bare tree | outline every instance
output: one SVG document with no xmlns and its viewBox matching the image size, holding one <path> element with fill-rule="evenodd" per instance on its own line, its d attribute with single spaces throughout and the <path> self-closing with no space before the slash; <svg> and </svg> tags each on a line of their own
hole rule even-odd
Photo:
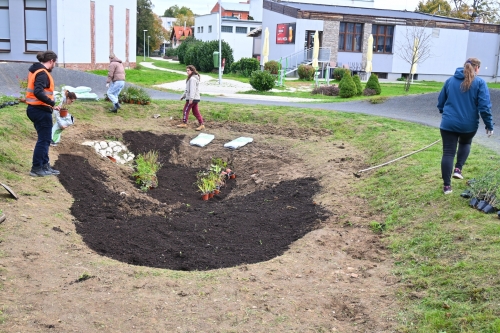
<svg viewBox="0 0 500 333">
<path fill-rule="evenodd" d="M 432 34 L 426 31 L 427 22 L 421 26 L 413 25 L 407 27 L 406 32 L 404 35 L 403 41 L 397 45 L 397 55 L 410 65 L 410 70 L 404 87 L 405 91 L 409 91 L 411 83 L 413 82 L 413 70 L 417 64 L 420 64 L 424 62 L 431 56 L 432 40 Z"/>
</svg>

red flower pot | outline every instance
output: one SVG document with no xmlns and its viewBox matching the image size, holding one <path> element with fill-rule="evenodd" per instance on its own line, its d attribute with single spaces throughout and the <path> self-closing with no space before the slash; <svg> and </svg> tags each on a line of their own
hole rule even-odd
<svg viewBox="0 0 500 333">
<path fill-rule="evenodd" d="M 207 201 L 209 198 L 209 194 L 207 193 L 205 193 L 201 195 L 202 200 Z"/>
</svg>

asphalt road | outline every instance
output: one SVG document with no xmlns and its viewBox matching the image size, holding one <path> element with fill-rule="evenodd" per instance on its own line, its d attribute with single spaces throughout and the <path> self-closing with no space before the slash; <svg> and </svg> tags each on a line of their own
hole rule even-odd
<svg viewBox="0 0 500 333">
<path fill-rule="evenodd" d="M 267 105 L 330 110 L 360 113 L 385 117 L 418 123 L 439 129 L 441 117 L 436 107 L 438 93 L 394 97 L 381 104 L 372 104 L 366 101 L 359 101 L 335 103 L 301 103 L 261 100 L 257 98 L 251 100 L 219 97 L 203 97 L 204 101 L 231 103 L 236 104 Z M 52 74 L 57 86 L 63 84 L 75 87 L 82 86 L 91 87 L 93 92 L 102 97 L 106 92 L 106 78 L 104 77 L 80 71 L 76 71 L 58 67 L 53 70 Z M 16 77 L 25 78 L 30 64 L 24 63 L 0 63 L 0 93 L 7 95 L 19 96 L 19 89 L 18 82 Z M 497 127 L 495 135 L 489 138 L 485 135 L 484 125 L 481 120 L 479 129 L 474 141 L 491 149 L 500 154 L 500 128 Z M 500 125 L 500 90 L 490 90 L 492 105 L 492 111 L 494 122 Z M 179 100 L 179 94 L 170 93 L 152 89 L 145 89 L 154 100 Z"/>
</svg>

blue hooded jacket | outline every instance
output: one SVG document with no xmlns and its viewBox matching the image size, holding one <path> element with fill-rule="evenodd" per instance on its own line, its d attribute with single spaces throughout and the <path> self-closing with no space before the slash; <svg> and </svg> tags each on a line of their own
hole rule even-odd
<svg viewBox="0 0 500 333">
<path fill-rule="evenodd" d="M 454 76 L 449 78 L 445 83 L 439 95 L 437 107 L 442 115 L 442 119 L 440 129 L 453 132 L 462 133 L 470 133 L 478 130 L 479 122 L 479 115 L 482 118 L 487 130 L 493 130 L 493 125 L 491 110 L 491 105 L 489 91 L 486 82 L 482 79 L 476 76 L 467 92 L 462 92 L 460 86 L 464 79 L 463 66 L 456 69 Z"/>
</svg>

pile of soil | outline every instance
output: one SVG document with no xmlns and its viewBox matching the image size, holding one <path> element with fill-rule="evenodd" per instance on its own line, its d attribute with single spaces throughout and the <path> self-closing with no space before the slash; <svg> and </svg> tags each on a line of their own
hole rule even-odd
<svg viewBox="0 0 500 333">
<path fill-rule="evenodd" d="M 202 201 L 194 183 L 199 168 L 176 163 L 174 156 L 178 153 L 185 136 L 164 134 L 159 136 L 149 132 L 126 132 L 123 136 L 126 145 L 136 155 L 151 151 L 158 151 L 163 166 L 158 173 L 159 187 L 135 196 L 123 194 L 111 186 L 112 180 L 81 156 L 66 154 L 60 155 L 55 167 L 61 170 L 72 170 L 71 174 L 63 172 L 58 179 L 75 200 L 70 212 L 77 220 L 76 229 L 90 248 L 101 254 L 130 264 L 177 270 L 208 270 L 266 261 L 284 253 L 292 243 L 318 226 L 328 215 L 326 211 L 314 203 L 312 198 L 320 189 L 318 181 L 310 177 L 276 182 L 270 187 L 246 193 L 245 186 L 240 184 L 241 176 L 227 182 L 221 193 L 209 201 Z M 131 174 L 123 173 L 124 180 L 135 186 Z M 211 165 L 208 157 L 205 166 Z"/>
</svg>

